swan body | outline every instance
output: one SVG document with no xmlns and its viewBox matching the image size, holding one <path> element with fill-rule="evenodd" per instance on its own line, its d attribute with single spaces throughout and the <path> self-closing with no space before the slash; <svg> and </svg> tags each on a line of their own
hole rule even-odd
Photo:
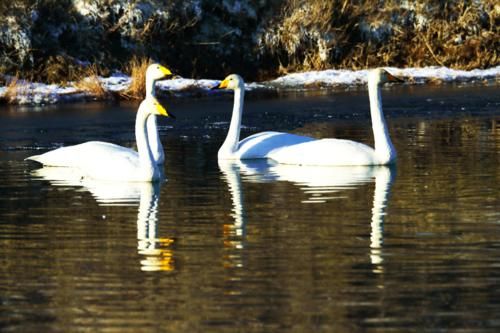
<svg viewBox="0 0 500 333">
<path fill-rule="evenodd" d="M 122 181 L 155 181 L 159 180 L 161 176 L 161 172 L 154 160 L 149 144 L 149 140 L 147 134 L 147 119 L 152 115 L 158 115 L 169 116 L 165 108 L 154 97 L 150 96 L 142 101 L 137 112 L 135 130 L 138 151 L 105 142 L 93 141 L 72 146 L 64 147 L 39 155 L 28 157 L 27 160 L 32 160 L 40 163 L 46 166 L 58 166 L 62 158 L 72 162 L 64 166 L 76 169 L 75 173 L 80 173 L 82 178 L 86 177 L 99 180 Z"/>
<path fill-rule="evenodd" d="M 375 142 L 375 148 L 354 141 L 341 139 L 315 139 L 310 137 L 278 132 L 265 132 L 255 134 L 239 142 L 239 138 L 244 92 L 244 82 L 240 76 L 233 74 L 224 79 L 217 88 L 222 89 L 231 89 L 235 91 L 233 113 L 228 134 L 218 153 L 218 159 L 240 159 L 269 158 L 278 163 L 287 164 L 326 166 L 381 165 L 392 164 L 396 159 L 396 152 L 391 142 L 383 114 L 381 98 L 380 85 L 389 81 L 401 81 L 383 69 L 373 69 L 368 76 L 368 86 L 371 114 L 372 126 Z"/>
<path fill-rule="evenodd" d="M 381 84 L 390 81 L 400 81 L 382 68 L 369 71 L 368 78 L 368 90 L 369 94 L 371 118 L 375 144 L 374 148 L 361 143 L 349 140 L 339 139 L 320 139 L 293 145 L 283 146 L 271 152 L 268 157 L 279 163 L 290 164 L 327 166 L 383 165 L 394 163 L 396 159 L 396 151 L 391 141 L 383 114 L 380 88 Z"/>
<path fill-rule="evenodd" d="M 56 167 L 60 167 L 77 168 L 89 161 L 95 160 L 97 161 L 108 153 L 118 154 L 122 154 L 126 156 L 137 154 L 137 152 L 132 149 L 111 143 L 99 141 L 91 141 L 83 143 L 59 148 L 40 155 L 36 155 L 28 157 L 27 160 L 37 161 L 45 166 Z"/>
<path fill-rule="evenodd" d="M 323 139 L 313 140 L 307 142 L 285 146 L 275 149 L 267 156 L 280 164 L 286 164 L 320 166 L 358 166 L 381 165 L 390 164 L 392 161 L 392 157 L 379 157 L 374 149 L 364 144 L 349 140 L 339 139 Z"/>
<path fill-rule="evenodd" d="M 269 157 L 270 153 L 279 147 L 309 142 L 315 139 L 309 137 L 279 132 L 269 131 L 254 134 L 240 141 L 235 152 L 230 153 L 219 150 L 219 156 L 229 156 L 229 159 L 256 159 Z"/>
</svg>

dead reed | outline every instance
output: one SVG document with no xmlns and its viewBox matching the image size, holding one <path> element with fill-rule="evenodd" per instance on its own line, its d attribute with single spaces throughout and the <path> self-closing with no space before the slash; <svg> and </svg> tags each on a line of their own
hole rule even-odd
<svg viewBox="0 0 500 333">
<path fill-rule="evenodd" d="M 145 75 L 148 66 L 154 62 L 150 58 L 144 57 L 139 58 L 137 57 L 133 57 L 126 66 L 125 70 L 131 77 L 131 83 L 127 90 L 120 93 L 120 97 L 127 99 L 141 99 L 145 97 L 146 93 Z"/>
<path fill-rule="evenodd" d="M 14 76 L 6 86 L 6 91 L 4 95 L 4 99 L 7 103 L 11 104 L 15 104 L 16 103 L 18 94 L 25 88 L 24 86 L 19 79 L 18 75 Z"/>
<path fill-rule="evenodd" d="M 79 91 L 87 93 L 95 99 L 99 100 L 103 100 L 109 98 L 110 94 L 103 86 L 99 80 L 98 69 L 96 65 L 89 65 L 83 72 L 82 76 L 79 80 L 74 83 L 74 87 L 78 89 Z"/>
</svg>

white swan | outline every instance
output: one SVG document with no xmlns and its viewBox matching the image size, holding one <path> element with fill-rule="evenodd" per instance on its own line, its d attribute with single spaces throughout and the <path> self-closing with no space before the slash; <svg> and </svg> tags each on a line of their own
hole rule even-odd
<svg viewBox="0 0 500 333">
<path fill-rule="evenodd" d="M 65 166 L 74 168 L 75 173 L 80 173 L 81 177 L 85 177 L 102 180 L 123 181 L 155 181 L 159 180 L 161 176 L 161 172 L 153 158 L 149 145 L 149 141 L 147 135 L 147 119 L 154 114 L 158 115 L 169 116 L 165 108 L 153 96 L 147 96 L 141 103 L 137 112 L 135 130 L 138 152 L 118 145 L 105 142 L 88 142 L 72 146 L 59 148 L 40 155 L 28 157 L 27 160 L 37 161 L 45 166 L 58 166 L 57 162 L 64 159 L 72 163 Z"/>
<path fill-rule="evenodd" d="M 267 158 L 270 151 L 278 147 L 314 140 L 314 139 L 302 136 L 291 134 L 271 131 L 258 133 L 252 135 L 240 141 L 239 140 L 244 98 L 244 81 L 238 74 L 230 74 L 213 89 L 227 89 L 234 90 L 234 102 L 232 116 L 229 129 L 225 140 L 218 152 L 218 160 L 235 160 L 252 159 Z"/>
<path fill-rule="evenodd" d="M 164 161 L 164 150 L 160 140 L 160 139 L 157 127 L 156 115 L 151 115 L 147 121 L 147 134 L 150 147 L 154 161 L 158 164 L 162 164 Z M 68 149 L 60 153 L 51 155 L 49 161 L 48 156 L 42 163 L 45 165 L 65 167 L 74 167 L 81 164 L 80 158 L 77 151 Z M 163 66 L 155 63 L 148 66 L 145 76 L 146 76 L 146 97 L 155 97 L 155 92 L 154 88 L 156 81 L 172 74 L 170 70 Z M 96 141 L 87 142 L 87 150 L 95 149 L 98 152 L 103 144 L 107 146 L 107 143 Z M 124 149 L 128 149 L 131 153 L 136 151 L 130 148 L 122 147 Z"/>
<path fill-rule="evenodd" d="M 148 118 L 147 123 L 147 130 L 150 147 L 153 157 L 154 161 L 158 164 L 163 164 L 165 159 L 163 146 L 162 146 L 157 126 L 157 120 L 155 115 L 153 115 Z M 164 78 L 172 74 L 169 69 L 159 64 L 155 63 L 148 66 L 146 73 L 146 96 L 156 96 L 155 91 L 155 85 L 156 81 Z"/>
<path fill-rule="evenodd" d="M 230 75 L 219 84 L 218 88 L 231 89 L 235 91 L 233 115 L 227 137 L 218 153 L 218 159 L 238 159 L 269 158 L 279 163 L 288 164 L 327 166 L 364 165 L 385 165 L 395 162 L 396 152 L 391 142 L 382 110 L 380 84 L 390 81 L 402 81 L 383 69 L 374 69 L 368 73 L 368 87 L 370 103 L 372 124 L 375 142 L 375 149 L 363 144 L 349 140 L 337 139 L 318 139 L 286 133 L 272 132 L 257 133 L 239 142 L 239 137 L 244 91 L 244 82 L 237 74 Z"/>
</svg>

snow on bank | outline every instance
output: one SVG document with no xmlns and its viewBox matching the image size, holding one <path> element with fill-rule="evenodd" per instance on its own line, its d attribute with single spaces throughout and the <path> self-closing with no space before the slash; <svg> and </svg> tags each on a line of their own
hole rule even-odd
<svg viewBox="0 0 500 333">
<path fill-rule="evenodd" d="M 130 77 L 122 73 L 118 72 L 113 74 L 108 78 L 101 78 L 100 81 L 104 89 L 111 92 L 118 92 L 126 90 L 128 88 L 132 81 Z"/>
<path fill-rule="evenodd" d="M 213 80 L 205 79 L 197 80 L 193 79 L 177 78 L 173 78 L 175 79 L 159 81 L 156 85 L 160 91 L 177 93 L 177 95 L 182 95 L 182 93 L 197 92 L 206 92 L 212 90 L 212 88 L 217 86 L 220 82 L 220 80 Z M 264 84 L 258 83 L 246 83 L 245 86 L 245 90 L 254 90 L 265 89 L 269 88 Z"/>
<path fill-rule="evenodd" d="M 33 83 L 25 82 L 19 82 L 15 91 L 10 98 L 14 100 L 12 103 L 22 105 L 36 105 L 53 104 L 64 101 L 75 101 L 82 100 L 85 94 L 79 91 L 73 86 L 64 87 L 54 84 Z M 0 98 L 6 98 L 9 89 L 3 86 L 0 90 Z"/>
<path fill-rule="evenodd" d="M 293 88 L 321 86 L 345 86 L 366 84 L 368 70 L 351 71 L 349 70 L 324 70 L 290 74 L 268 82 L 267 83 L 274 86 L 284 88 Z M 386 68 L 395 75 L 404 77 L 408 79 L 410 83 L 423 83 L 429 80 L 447 82 L 467 82 L 473 80 L 487 80 L 500 78 L 500 65 L 491 69 L 466 71 L 462 70 L 456 70 L 444 67 L 408 68 L 404 69 L 392 68 Z"/>
<path fill-rule="evenodd" d="M 199 80 L 182 78 L 175 78 L 170 80 L 163 80 L 158 82 L 156 86 L 162 91 L 176 92 L 179 93 L 190 91 L 201 90 L 201 91 L 205 90 L 209 90 L 213 87 L 217 85 L 220 81 L 214 80 L 203 79 Z"/>
<path fill-rule="evenodd" d="M 281 77 L 274 80 L 258 83 L 246 83 L 246 90 L 282 90 L 298 90 L 319 87 L 356 86 L 366 84 L 367 70 L 352 71 L 348 70 L 324 70 L 290 74 Z M 393 74 L 407 78 L 408 83 L 424 83 L 430 80 L 440 82 L 464 82 L 490 80 L 500 80 L 500 66 L 485 70 L 473 70 L 469 71 L 457 70 L 444 67 L 409 68 L 404 69 L 388 68 Z M 74 86 L 63 87 L 54 84 L 50 85 L 39 83 L 20 83 L 14 97 L 14 103 L 33 105 L 53 104 L 61 102 L 80 101 L 91 98 L 87 93 L 79 91 Z M 219 80 L 175 78 L 157 82 L 157 89 L 162 92 L 178 96 L 191 96 L 195 93 L 207 93 L 220 82 Z M 109 77 L 100 79 L 104 89 L 113 92 L 125 91 L 131 82 L 131 78 L 121 73 L 115 73 Z M 6 98 L 7 87 L 0 87 L 0 98 Z"/>
</svg>

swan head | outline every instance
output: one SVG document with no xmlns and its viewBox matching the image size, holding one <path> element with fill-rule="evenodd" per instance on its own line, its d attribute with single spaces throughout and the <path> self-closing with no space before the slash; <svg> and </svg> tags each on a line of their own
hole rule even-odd
<svg viewBox="0 0 500 333">
<path fill-rule="evenodd" d="M 220 83 L 216 88 L 219 89 L 230 89 L 228 90 L 244 89 L 244 81 L 242 77 L 236 74 L 233 74 L 229 75 L 222 81 Z"/>
<path fill-rule="evenodd" d="M 149 96 L 144 99 L 141 103 L 139 107 L 139 110 L 144 110 L 147 114 L 154 115 L 164 116 L 174 118 L 176 117 L 171 113 L 169 113 L 166 109 L 155 97 Z"/>
<path fill-rule="evenodd" d="M 168 76 L 172 75 L 172 72 L 167 68 L 157 63 L 156 63 L 149 65 L 146 71 L 146 78 L 150 80 L 157 80 L 162 79 Z"/>
<path fill-rule="evenodd" d="M 378 68 L 371 70 L 368 75 L 368 82 L 374 84 L 378 85 L 383 84 L 389 82 L 402 82 L 404 81 L 400 78 L 395 76 L 387 71 L 386 69 L 382 68 Z"/>
</svg>

